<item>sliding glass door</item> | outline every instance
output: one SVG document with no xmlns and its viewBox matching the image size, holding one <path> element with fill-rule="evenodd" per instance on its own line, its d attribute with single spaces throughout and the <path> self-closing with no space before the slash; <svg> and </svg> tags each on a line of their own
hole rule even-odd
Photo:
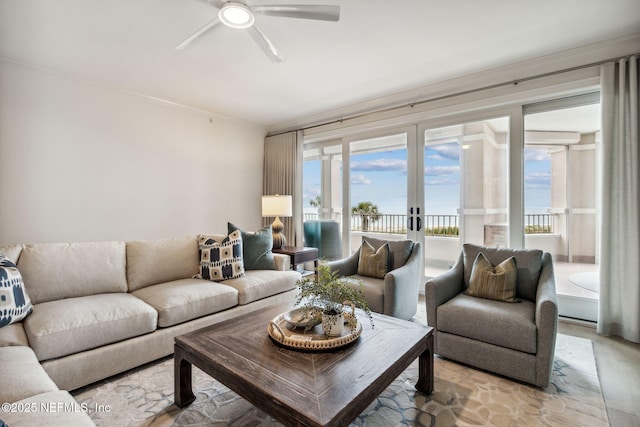
<svg viewBox="0 0 640 427">
<path fill-rule="evenodd" d="M 407 128 L 358 136 L 345 140 L 349 150 L 349 180 L 347 192 L 349 196 L 348 212 L 350 216 L 349 231 L 350 247 L 354 249 L 360 246 L 362 237 L 366 236 L 388 240 L 410 239 L 422 242 L 422 218 L 420 214 L 421 207 L 417 202 L 419 196 L 415 178 L 418 167 L 415 163 L 416 137 L 416 127 L 412 126 Z"/>
<path fill-rule="evenodd" d="M 560 314 L 564 316 L 591 321 L 597 321 L 598 290 L 598 275 L 599 269 L 597 251 L 598 244 L 597 207 L 596 153 L 600 140 L 600 112 L 599 95 L 597 93 L 526 106 L 524 123 L 525 135 L 525 247 L 543 249 L 553 255 Z"/>
<path fill-rule="evenodd" d="M 508 185 L 509 117 L 500 117 L 437 127 L 421 126 L 421 135 L 423 144 L 424 170 L 423 180 L 424 190 L 424 204 L 425 264 L 427 276 L 434 276 L 448 270 L 460 253 L 462 242 L 497 247 L 507 247 L 509 243 Z"/>
</svg>

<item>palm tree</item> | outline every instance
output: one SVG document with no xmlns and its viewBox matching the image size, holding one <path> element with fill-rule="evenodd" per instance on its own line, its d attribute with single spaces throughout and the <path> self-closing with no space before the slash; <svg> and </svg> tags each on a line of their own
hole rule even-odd
<svg viewBox="0 0 640 427">
<path fill-rule="evenodd" d="M 368 202 L 359 202 L 356 206 L 352 207 L 352 214 L 360 215 L 362 220 L 362 231 L 368 231 L 369 226 L 369 222 L 376 222 L 379 218 L 379 213 L 377 205 L 376 205 L 371 202 L 367 201 Z"/>
<path fill-rule="evenodd" d="M 319 195 L 318 194 L 315 198 L 310 200 L 309 203 L 311 206 L 317 208 L 319 214 L 321 207 L 321 196 Z"/>
</svg>

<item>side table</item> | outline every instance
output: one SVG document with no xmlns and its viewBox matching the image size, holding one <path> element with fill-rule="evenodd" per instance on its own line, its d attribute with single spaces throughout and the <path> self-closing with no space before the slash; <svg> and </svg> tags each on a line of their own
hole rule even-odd
<svg viewBox="0 0 640 427">
<path fill-rule="evenodd" d="M 318 248 L 308 247 L 283 246 L 285 247 L 278 249 L 273 249 L 273 253 L 285 254 L 290 256 L 292 270 L 297 270 L 297 265 L 312 261 L 314 262 L 314 271 L 312 272 L 303 270 L 303 276 L 311 274 L 314 274 L 318 266 L 318 257 L 319 253 Z"/>
</svg>

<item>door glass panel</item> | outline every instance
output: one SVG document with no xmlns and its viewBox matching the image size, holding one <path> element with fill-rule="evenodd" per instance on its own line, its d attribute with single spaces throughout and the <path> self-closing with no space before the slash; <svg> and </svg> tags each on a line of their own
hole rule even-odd
<svg viewBox="0 0 640 427">
<path fill-rule="evenodd" d="M 525 115 L 525 247 L 536 248 L 551 253 L 554 263 L 560 315 L 594 321 L 597 317 L 598 281 L 596 187 L 596 148 L 599 143 L 600 125 L 600 107 L 598 103 L 557 109 Z"/>
<path fill-rule="evenodd" d="M 319 259 L 328 260 L 340 259 L 343 255 L 342 248 L 342 145 L 333 145 L 317 148 L 308 148 L 303 151 L 303 211 L 304 245 L 319 248 Z"/>
<path fill-rule="evenodd" d="M 399 240 L 407 238 L 407 133 L 401 133 L 392 135 L 359 140 L 350 143 L 350 208 L 351 216 L 350 231 L 351 249 L 359 248 L 363 236 L 370 236 L 388 240 Z"/>
<path fill-rule="evenodd" d="M 424 189 L 425 271 L 427 276 L 433 277 L 449 269 L 459 255 L 463 242 L 495 247 L 508 247 L 508 139 L 509 119 L 505 117 L 424 130 Z"/>
</svg>

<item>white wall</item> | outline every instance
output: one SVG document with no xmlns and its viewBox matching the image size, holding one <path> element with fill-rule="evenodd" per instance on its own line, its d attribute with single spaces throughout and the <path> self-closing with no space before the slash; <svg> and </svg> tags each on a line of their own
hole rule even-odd
<svg viewBox="0 0 640 427">
<path fill-rule="evenodd" d="M 126 240 L 174 237 L 205 232 L 225 232 L 227 220 L 248 228 L 259 227 L 262 182 L 264 127 L 246 122 L 199 112 L 0 60 L 0 244 L 100 240 Z"/>
</svg>

